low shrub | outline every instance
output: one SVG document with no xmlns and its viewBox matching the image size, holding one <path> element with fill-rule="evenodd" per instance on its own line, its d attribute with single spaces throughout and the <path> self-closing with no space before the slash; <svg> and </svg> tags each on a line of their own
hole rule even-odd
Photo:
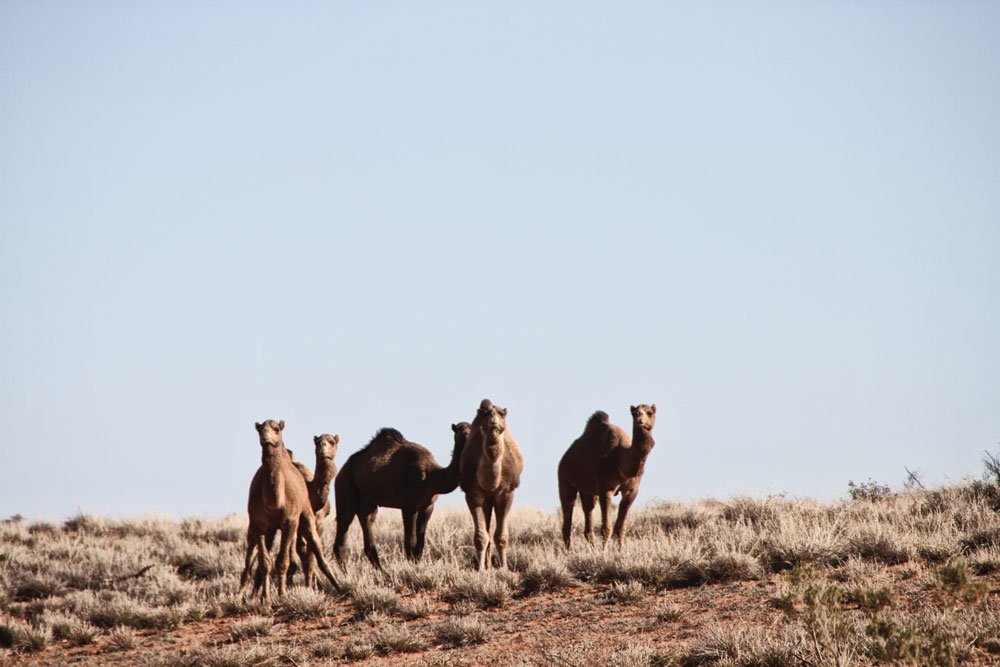
<svg viewBox="0 0 1000 667">
<path fill-rule="evenodd" d="M 488 627 L 478 618 L 465 617 L 450 619 L 439 624 L 434 631 L 436 642 L 450 647 L 457 647 L 484 643 L 488 637 Z"/>
</svg>

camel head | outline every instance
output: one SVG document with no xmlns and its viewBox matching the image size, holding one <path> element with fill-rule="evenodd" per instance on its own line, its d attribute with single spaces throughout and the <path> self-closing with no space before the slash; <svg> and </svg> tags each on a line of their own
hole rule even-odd
<svg viewBox="0 0 1000 667">
<path fill-rule="evenodd" d="M 454 451 L 456 454 L 460 454 L 466 443 L 471 432 L 472 426 L 469 422 L 461 422 L 456 424 L 452 424 L 451 428 L 454 434 Z"/>
<path fill-rule="evenodd" d="M 285 420 L 278 422 L 272 419 L 264 422 L 255 424 L 259 437 L 261 447 L 265 456 L 270 456 L 274 454 L 279 450 L 283 448 L 282 432 L 285 426 Z"/>
<path fill-rule="evenodd" d="M 322 458 L 332 461 L 335 457 L 337 451 L 337 447 L 340 440 L 339 435 L 323 434 L 314 436 L 314 440 L 316 455 L 317 459 Z"/>
<path fill-rule="evenodd" d="M 465 443 L 472 429 L 472 425 L 468 422 L 458 422 L 460 423 L 450 425 L 454 435 L 454 441 L 456 445 Z"/>
<path fill-rule="evenodd" d="M 633 419 L 633 425 L 641 428 L 646 431 L 652 431 L 655 422 L 656 404 L 648 405 L 642 404 L 637 406 L 631 406 L 630 408 Z"/>
<path fill-rule="evenodd" d="M 506 430 L 506 424 L 505 420 L 508 410 L 492 404 L 488 399 L 484 399 L 481 403 L 475 421 L 480 428 L 486 433 L 491 434 L 499 434 Z"/>
</svg>

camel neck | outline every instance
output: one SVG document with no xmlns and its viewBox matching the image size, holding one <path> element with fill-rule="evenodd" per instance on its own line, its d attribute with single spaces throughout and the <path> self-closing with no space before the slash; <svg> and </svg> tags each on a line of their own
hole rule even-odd
<svg viewBox="0 0 1000 667">
<path fill-rule="evenodd" d="M 484 450 L 489 458 L 494 461 L 500 458 L 504 451 L 504 433 L 502 432 L 492 432 L 484 434 L 483 440 Z"/>
<path fill-rule="evenodd" d="M 637 425 L 634 425 L 631 447 L 627 448 L 624 452 L 625 459 L 624 464 L 624 471 L 629 477 L 633 477 L 641 473 L 644 467 L 645 460 L 655 443 L 651 432 Z"/>
<path fill-rule="evenodd" d="M 332 460 L 322 456 L 318 456 L 316 460 L 316 468 L 314 477 L 311 485 L 315 491 L 315 495 L 319 498 L 325 499 L 329 497 L 330 488 L 336 469 Z"/>
<path fill-rule="evenodd" d="M 439 467 L 433 470 L 428 473 L 428 482 L 432 490 L 436 493 L 443 494 L 452 492 L 457 488 L 460 480 L 460 462 L 462 450 L 462 444 L 456 443 L 452 453 L 451 459 L 447 467 Z"/>
<path fill-rule="evenodd" d="M 262 466 L 272 469 L 280 469 L 283 463 L 283 459 L 287 459 L 290 461 L 287 451 L 282 444 L 281 446 L 272 450 L 264 450 L 262 453 Z"/>
</svg>

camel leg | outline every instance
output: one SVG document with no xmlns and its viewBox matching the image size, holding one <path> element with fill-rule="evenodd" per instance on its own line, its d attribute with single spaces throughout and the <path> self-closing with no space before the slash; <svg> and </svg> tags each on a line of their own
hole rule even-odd
<svg viewBox="0 0 1000 667">
<path fill-rule="evenodd" d="M 606 493 L 598 497 L 600 506 L 601 516 L 601 528 L 602 546 L 606 546 L 610 535 L 610 527 L 609 516 L 611 501 L 611 495 Z M 619 509 L 619 516 L 621 516 L 621 512 Z"/>
<path fill-rule="evenodd" d="M 271 557 L 270 549 L 274 534 L 273 530 L 269 530 L 267 534 L 260 534 L 258 542 L 258 565 L 253 592 L 254 595 L 260 590 L 260 599 L 265 602 L 269 600 L 271 595 L 270 586 L 270 575 L 274 563 Z"/>
<path fill-rule="evenodd" d="M 586 493 L 581 493 L 580 497 L 584 518 L 584 536 L 589 543 L 593 544 L 593 511 L 597 497 Z"/>
<path fill-rule="evenodd" d="M 567 483 L 560 481 L 559 488 L 559 492 L 563 518 L 562 527 L 562 535 L 565 546 L 568 550 L 571 544 L 572 524 L 573 511 L 577 495 L 577 490 Z"/>
<path fill-rule="evenodd" d="M 416 534 L 417 512 L 413 510 L 407 509 L 402 511 L 404 533 L 404 553 L 407 559 L 412 561 L 415 560 Z"/>
<path fill-rule="evenodd" d="M 313 568 L 315 564 L 305 532 L 304 522 L 300 522 L 299 533 L 296 540 L 295 551 L 303 573 L 304 582 L 304 586 L 308 588 L 314 587 L 316 582 L 316 576 Z M 289 570 L 288 581 L 289 585 L 292 585 L 293 568 L 295 564 L 293 563 Z"/>
<path fill-rule="evenodd" d="M 485 527 L 487 535 L 487 541 L 484 559 L 487 567 L 494 567 L 495 554 L 493 552 L 493 545 L 491 529 L 491 523 L 494 512 L 494 502 L 492 498 L 486 498 L 483 505 L 485 521 Z"/>
<path fill-rule="evenodd" d="M 277 532 L 277 528 L 267 528 L 264 532 L 260 539 L 260 548 L 266 555 L 266 559 L 268 563 L 267 570 L 268 574 L 273 568 L 274 563 L 271 557 L 272 549 Z M 260 591 L 263 585 L 263 580 L 266 575 L 263 567 L 258 565 L 254 584 L 253 595 Z"/>
<path fill-rule="evenodd" d="M 246 541 L 245 562 L 244 568 L 241 574 L 240 582 L 239 595 L 243 594 L 249 581 L 254 556 L 258 545 L 259 537 L 262 531 L 258 524 L 251 522 L 248 528 Z"/>
<path fill-rule="evenodd" d="M 333 554 L 343 570 L 344 565 L 343 558 L 343 549 L 349 529 L 357 513 L 357 500 L 359 492 L 349 475 L 339 475 L 335 482 L 334 489 L 334 498 L 336 515 L 336 529 L 333 547 Z"/>
<path fill-rule="evenodd" d="M 318 577 L 316 570 L 318 560 L 310 549 L 308 555 L 308 559 L 305 563 L 307 583 L 308 586 L 314 588 L 318 586 Z M 317 519 L 315 523 L 316 534 L 319 539 L 320 548 L 322 554 L 322 547 L 325 543 L 324 538 L 323 520 Z"/>
<path fill-rule="evenodd" d="M 297 534 L 294 539 L 290 552 L 290 558 L 289 567 L 286 576 L 286 580 L 287 586 L 292 586 L 294 581 L 294 575 L 300 571 L 305 571 L 305 562 L 301 556 L 303 549 L 304 536 Z M 304 583 L 308 584 L 308 580 Z"/>
<path fill-rule="evenodd" d="M 426 529 L 434 509 L 433 503 L 419 512 L 418 511 L 416 527 L 416 545 L 414 553 L 416 561 L 420 562 L 424 550 L 425 544 Z"/>
<path fill-rule="evenodd" d="M 637 495 L 637 489 L 623 489 L 616 519 L 613 535 L 619 546 L 621 546 L 623 542 L 627 514 Z"/>
<path fill-rule="evenodd" d="M 365 554 L 373 566 L 379 570 L 383 569 L 381 565 L 379 556 L 373 540 L 373 531 L 374 523 L 377 517 L 377 505 L 376 507 L 366 508 L 359 511 L 358 515 L 361 525 Z"/>
<path fill-rule="evenodd" d="M 312 557 L 307 538 L 303 526 L 300 521 L 300 528 L 296 539 L 294 553 L 296 560 L 293 560 L 290 566 L 287 580 L 290 587 L 292 585 L 294 575 L 300 568 L 302 572 L 304 580 L 303 585 L 308 588 L 314 588 L 317 583 L 317 578 L 315 572 L 315 559 Z M 318 533 L 322 539 L 322 532 L 321 523 L 317 517 L 314 523 Z"/>
<path fill-rule="evenodd" d="M 304 534 L 310 550 L 310 559 L 315 561 L 320 570 L 327 578 L 333 587 L 339 592 L 343 589 L 331 571 L 327 562 L 323 554 L 323 542 L 314 520 L 306 516 L 303 520 L 305 530 Z"/>
<path fill-rule="evenodd" d="M 508 494 L 497 499 L 495 503 L 496 521 L 496 528 L 493 542 L 497 553 L 498 567 L 502 569 L 507 569 L 508 525 L 508 519 L 513 500 L 513 494 Z"/>
<path fill-rule="evenodd" d="M 352 508 L 350 511 L 345 511 L 342 515 L 339 511 L 336 520 L 336 526 L 335 537 L 333 547 L 333 554 L 338 563 L 343 567 L 343 548 L 346 541 L 346 536 L 351 524 L 355 517 L 355 513 Z"/>
<path fill-rule="evenodd" d="M 286 589 L 286 576 L 290 563 L 291 555 L 298 533 L 299 516 L 295 516 L 283 522 L 281 530 L 281 539 L 279 546 L 278 559 L 276 565 L 276 573 L 278 581 L 278 590 L 279 596 L 284 596 Z"/>
<path fill-rule="evenodd" d="M 477 570 L 481 571 L 486 569 L 486 563 L 487 549 L 489 541 L 489 535 L 487 525 L 487 519 L 485 514 L 483 505 L 476 502 L 467 496 L 466 500 L 474 523 L 474 543 L 477 553 Z"/>
<path fill-rule="evenodd" d="M 255 574 L 252 595 L 255 595 L 262 590 L 264 580 L 273 568 L 274 563 L 271 557 L 271 552 L 276 532 L 276 528 L 269 528 L 264 530 L 258 541 L 258 566 Z M 266 562 L 266 567 L 261 565 Z"/>
</svg>

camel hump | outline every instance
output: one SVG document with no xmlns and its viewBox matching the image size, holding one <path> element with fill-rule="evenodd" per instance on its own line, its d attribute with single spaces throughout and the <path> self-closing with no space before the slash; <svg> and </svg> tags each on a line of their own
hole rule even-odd
<svg viewBox="0 0 1000 667">
<path fill-rule="evenodd" d="M 586 427 L 587 430 L 595 426 L 610 424 L 610 419 L 608 414 L 601 410 L 597 410 L 588 420 Z"/>
<path fill-rule="evenodd" d="M 386 428 L 381 428 L 376 434 L 372 440 L 374 444 L 376 441 L 388 443 L 405 443 L 406 441 L 403 435 L 395 428 L 388 427 Z"/>
<path fill-rule="evenodd" d="M 307 483 L 312 481 L 314 478 L 314 474 L 312 470 L 306 465 L 300 462 L 293 459 L 292 462 L 293 464 L 298 470 Z"/>
</svg>

